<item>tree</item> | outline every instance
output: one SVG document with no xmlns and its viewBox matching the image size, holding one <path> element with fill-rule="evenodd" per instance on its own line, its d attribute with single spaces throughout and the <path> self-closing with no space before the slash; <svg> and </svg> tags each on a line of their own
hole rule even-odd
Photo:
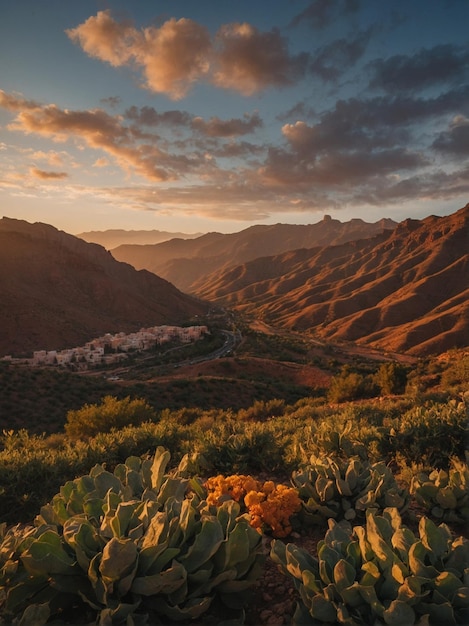
<svg viewBox="0 0 469 626">
<path fill-rule="evenodd" d="M 119 429 L 129 425 L 138 425 L 146 421 L 155 421 L 157 416 L 153 408 L 143 399 L 131 399 L 129 396 L 121 400 L 109 395 L 103 398 L 100 404 L 85 404 L 81 409 L 68 411 L 65 430 L 68 435 L 74 437 L 90 437 L 102 432 L 108 432 L 114 429 Z"/>
</svg>

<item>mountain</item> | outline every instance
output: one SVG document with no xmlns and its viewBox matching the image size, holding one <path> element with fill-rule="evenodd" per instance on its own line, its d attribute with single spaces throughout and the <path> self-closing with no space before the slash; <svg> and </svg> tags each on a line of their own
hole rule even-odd
<svg viewBox="0 0 469 626">
<path fill-rule="evenodd" d="M 135 244 L 139 245 L 160 243 L 174 238 L 189 239 L 200 237 L 200 233 L 191 234 L 181 233 L 174 233 L 165 231 L 153 230 L 136 230 L 111 229 L 103 231 L 90 231 L 81 233 L 76 236 L 90 243 L 97 243 L 109 250 L 125 244 Z"/>
<path fill-rule="evenodd" d="M 132 332 L 144 326 L 178 323 L 207 310 L 205 304 L 180 292 L 171 284 L 147 271 L 137 271 L 130 265 L 117 261 L 101 246 L 86 242 L 46 224 L 28 222 L 4 217 L 0 222 L 0 355 L 20 354 L 37 349 L 58 349 L 80 345 L 107 332 Z"/>
<path fill-rule="evenodd" d="M 195 283 L 202 277 L 213 272 L 219 272 L 262 256 L 276 255 L 287 251 L 324 245 L 334 245 L 357 239 L 369 237 L 382 232 L 386 229 L 394 229 L 397 224 L 388 218 L 375 223 L 367 223 L 360 219 L 356 219 L 343 223 L 326 215 L 320 223 L 306 225 L 291 225 L 287 224 L 265 225 L 256 225 L 234 234 L 209 233 L 192 240 L 173 239 L 159 244 L 142 246 L 130 245 L 119 246 L 111 251 L 116 259 L 129 263 L 138 269 L 147 269 L 168 280 L 184 292 L 193 292 Z"/>
<path fill-rule="evenodd" d="M 420 221 L 407 219 L 391 231 L 387 231 L 368 239 L 352 241 L 339 245 L 296 250 L 271 257 L 263 257 L 219 273 L 213 273 L 194 285 L 194 291 L 199 296 L 246 312 L 275 325 L 314 332 L 318 337 L 359 342 L 390 351 L 421 355 L 439 353 L 451 348 L 469 346 L 469 205 L 446 217 L 431 216 Z"/>
</svg>

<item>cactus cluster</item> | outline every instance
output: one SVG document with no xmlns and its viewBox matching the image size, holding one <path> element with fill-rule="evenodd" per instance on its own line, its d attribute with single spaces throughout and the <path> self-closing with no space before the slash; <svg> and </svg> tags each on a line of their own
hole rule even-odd
<svg viewBox="0 0 469 626">
<path fill-rule="evenodd" d="M 234 501 L 224 502 L 219 508 L 210 505 L 199 496 L 204 493 L 198 480 L 182 477 L 180 473 L 165 474 L 170 453 L 159 447 L 152 461 L 131 457 L 111 474 L 101 465 L 95 466 L 88 475 L 66 483 L 49 504 L 43 507 L 33 527 L 0 527 L 0 605 L 3 616 L 24 623 L 44 624 L 50 619 L 63 617 L 71 610 L 94 615 L 98 625 L 158 623 L 159 619 L 181 620 L 194 619 L 207 611 L 216 595 L 232 609 L 241 610 L 247 598 L 246 593 L 261 573 L 263 556 L 261 537 L 250 525 L 248 517 L 240 514 L 240 506 Z"/>
<path fill-rule="evenodd" d="M 469 468 L 467 464 L 454 460 L 448 471 L 436 469 L 429 473 L 419 472 L 411 481 L 411 491 L 417 502 L 421 505 L 436 519 L 440 521 L 458 523 L 469 523 Z"/>
<path fill-rule="evenodd" d="M 314 557 L 299 547 L 275 539 L 271 548 L 271 557 L 287 575 L 291 576 L 300 596 L 293 624 L 307 625 L 344 624 L 348 626 L 376 625 L 405 626 L 415 625 L 434 626 L 469 623 L 469 541 L 463 538 L 454 539 L 445 523 L 437 526 L 427 518 L 420 518 L 419 537 L 403 525 L 397 509 L 389 508 L 380 515 L 370 510 L 366 516 L 366 525 L 352 528 L 348 521 L 335 522 L 331 519 L 324 539 L 318 543 L 318 558 Z"/>
<path fill-rule="evenodd" d="M 313 455 L 309 464 L 292 474 L 292 482 L 298 490 L 303 503 L 303 511 L 306 522 L 319 523 L 330 518 L 352 520 L 364 515 L 367 509 L 382 510 L 387 507 L 397 507 L 402 513 L 409 505 L 409 493 L 399 487 L 391 470 L 384 462 L 377 462 L 372 464 L 368 461 L 355 458 L 345 460 L 328 457 L 321 459 Z"/>
</svg>

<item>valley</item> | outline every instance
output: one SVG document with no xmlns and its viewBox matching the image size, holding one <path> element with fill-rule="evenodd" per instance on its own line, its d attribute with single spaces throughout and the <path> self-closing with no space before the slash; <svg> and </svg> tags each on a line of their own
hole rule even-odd
<svg viewBox="0 0 469 626">
<path fill-rule="evenodd" d="M 39 565 L 46 568 L 59 550 L 64 573 L 75 569 L 88 586 L 90 580 L 69 560 L 76 544 L 68 542 L 70 527 L 88 528 L 109 545 L 118 544 L 141 555 L 140 528 L 172 518 L 196 532 L 231 519 L 223 546 L 250 534 L 249 560 L 257 557 L 253 547 L 259 544 L 259 565 L 249 582 L 254 592 L 242 614 L 222 606 L 217 596 L 205 605 L 202 620 L 192 624 L 219 624 L 228 614 L 249 626 L 292 623 L 301 596 L 281 564 L 289 558 L 277 542 L 284 537 L 304 564 L 334 532 L 360 532 L 373 536 L 372 523 L 384 534 L 380 541 L 388 557 L 395 544 L 388 542 L 391 526 L 411 543 L 442 531 L 453 562 L 467 548 L 467 462 L 469 365 L 467 300 L 468 206 L 450 217 L 405 222 L 367 238 L 286 251 L 231 264 L 226 260 L 211 274 L 200 270 L 214 265 L 189 261 L 199 276 L 188 295 L 157 275 L 117 260 L 99 245 L 88 243 L 46 226 L 0 221 L 4 260 L 12 275 L 0 274 L 4 297 L 0 309 L 8 334 L 0 335 L 0 344 L 26 360 L 31 352 L 37 360 L 34 367 L 3 358 L 0 370 L 0 546 L 9 546 L 15 559 L 29 545 L 21 533 L 31 533 L 36 546 L 53 536 Z M 125 363 L 93 363 L 93 367 L 69 368 L 57 364 L 64 348 L 78 338 L 100 337 L 103 327 L 107 332 L 88 346 L 88 354 L 105 353 L 114 341 L 127 348 Z M 72 615 L 65 597 L 60 613 L 70 625 L 78 619 L 91 623 L 96 608 L 76 599 Z M 169 552 L 174 564 L 156 576 L 183 569 L 188 557 Z M 27 598 L 10 610 L 24 612 L 23 620 L 39 609 Z M 155 342 L 163 329 L 173 329 L 175 344 Z M 172 523 L 166 530 L 175 546 L 185 534 Z M 45 580 L 34 571 L 28 578 L 31 589 Z M 24 577 L 20 566 L 11 574 L 21 590 Z M 10 578 L 0 578 L 6 597 L 12 598 Z M 155 578 L 138 577 L 134 593 Z M 212 531 L 202 531 L 205 543 L 213 540 Z M 194 566 L 193 580 L 207 573 Z M 38 361 L 56 355 L 49 365 Z M 441 616 L 441 604 L 431 611 Z M 188 549 L 184 539 L 177 551 Z M 234 575 L 226 570 L 219 579 Z M 392 559 L 403 558 L 398 549 Z"/>
</svg>

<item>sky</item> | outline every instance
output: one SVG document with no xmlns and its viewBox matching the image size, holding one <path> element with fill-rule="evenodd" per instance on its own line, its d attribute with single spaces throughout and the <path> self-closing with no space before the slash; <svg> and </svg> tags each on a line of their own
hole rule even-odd
<svg viewBox="0 0 469 626">
<path fill-rule="evenodd" d="M 469 202 L 469 0 L 148 0 L 0 0 L 0 216 L 50 224 L 71 234 L 93 230 L 118 229 L 182 232 L 237 232 L 254 224 L 315 224 L 327 214 L 343 222 L 356 217 L 372 223 L 386 216 L 395 220 L 450 214 Z"/>
</svg>

